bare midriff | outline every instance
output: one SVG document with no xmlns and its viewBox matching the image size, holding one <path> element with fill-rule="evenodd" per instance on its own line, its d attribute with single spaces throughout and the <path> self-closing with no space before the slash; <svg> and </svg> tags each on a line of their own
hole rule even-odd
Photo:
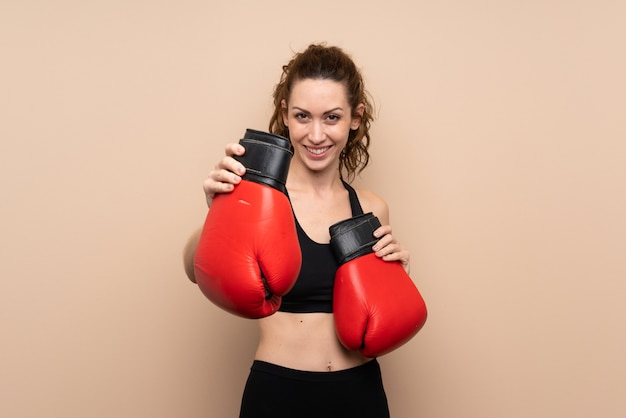
<svg viewBox="0 0 626 418">
<path fill-rule="evenodd" d="M 335 371 L 347 369 L 361 365 L 371 360 L 363 356 L 359 352 L 346 349 L 337 338 L 334 323 L 334 319 L 332 313 L 297 313 L 277 312 L 271 316 L 258 320 L 260 332 L 259 339 L 259 344 L 255 355 L 255 359 L 298 370 L 313 371 Z"/>
</svg>

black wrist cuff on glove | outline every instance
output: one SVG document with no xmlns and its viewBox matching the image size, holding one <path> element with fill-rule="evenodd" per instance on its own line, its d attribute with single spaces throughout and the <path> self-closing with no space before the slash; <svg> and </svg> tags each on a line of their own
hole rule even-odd
<svg viewBox="0 0 626 418">
<path fill-rule="evenodd" d="M 373 236 L 373 232 L 382 225 L 379 220 L 371 212 L 341 221 L 332 225 L 329 229 L 331 237 L 330 244 L 334 255 L 337 261 L 340 265 L 359 257 L 373 252 L 372 246 L 379 240 Z"/>
<path fill-rule="evenodd" d="M 235 159 L 243 164 L 246 168 L 246 172 L 242 178 L 246 180 L 270 186 L 286 194 L 286 190 L 285 185 L 290 163 L 293 153 L 290 142 L 287 138 L 277 135 L 251 129 L 247 129 L 245 135 L 239 142 L 247 150 L 243 156 L 234 156 Z"/>
</svg>

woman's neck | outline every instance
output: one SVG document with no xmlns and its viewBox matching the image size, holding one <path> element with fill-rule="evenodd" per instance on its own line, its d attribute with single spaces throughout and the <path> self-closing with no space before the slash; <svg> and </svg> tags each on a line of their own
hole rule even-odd
<svg viewBox="0 0 626 418">
<path fill-rule="evenodd" d="M 298 163 L 292 162 L 288 175 L 286 185 L 288 189 L 306 190 L 311 189 L 322 192 L 331 190 L 337 187 L 343 188 L 339 171 L 337 170 L 330 170 L 318 172 L 312 171 Z"/>
</svg>

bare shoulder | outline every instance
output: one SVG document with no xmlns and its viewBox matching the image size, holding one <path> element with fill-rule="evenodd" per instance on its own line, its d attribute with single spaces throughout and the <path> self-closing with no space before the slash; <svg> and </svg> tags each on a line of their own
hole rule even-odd
<svg viewBox="0 0 626 418">
<path fill-rule="evenodd" d="M 363 189 L 356 189 L 357 195 L 358 197 L 364 212 L 371 212 L 377 217 L 378 217 L 382 224 L 389 224 L 389 208 L 387 202 L 381 197 L 375 193 L 369 190 Z"/>
</svg>

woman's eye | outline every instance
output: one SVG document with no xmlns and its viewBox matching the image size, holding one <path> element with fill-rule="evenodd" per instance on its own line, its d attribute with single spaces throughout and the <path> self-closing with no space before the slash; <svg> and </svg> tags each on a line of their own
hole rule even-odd
<svg viewBox="0 0 626 418">
<path fill-rule="evenodd" d="M 328 115 L 328 119 L 331 121 L 337 121 L 341 118 L 337 115 L 331 114 L 332 115 Z"/>
</svg>

